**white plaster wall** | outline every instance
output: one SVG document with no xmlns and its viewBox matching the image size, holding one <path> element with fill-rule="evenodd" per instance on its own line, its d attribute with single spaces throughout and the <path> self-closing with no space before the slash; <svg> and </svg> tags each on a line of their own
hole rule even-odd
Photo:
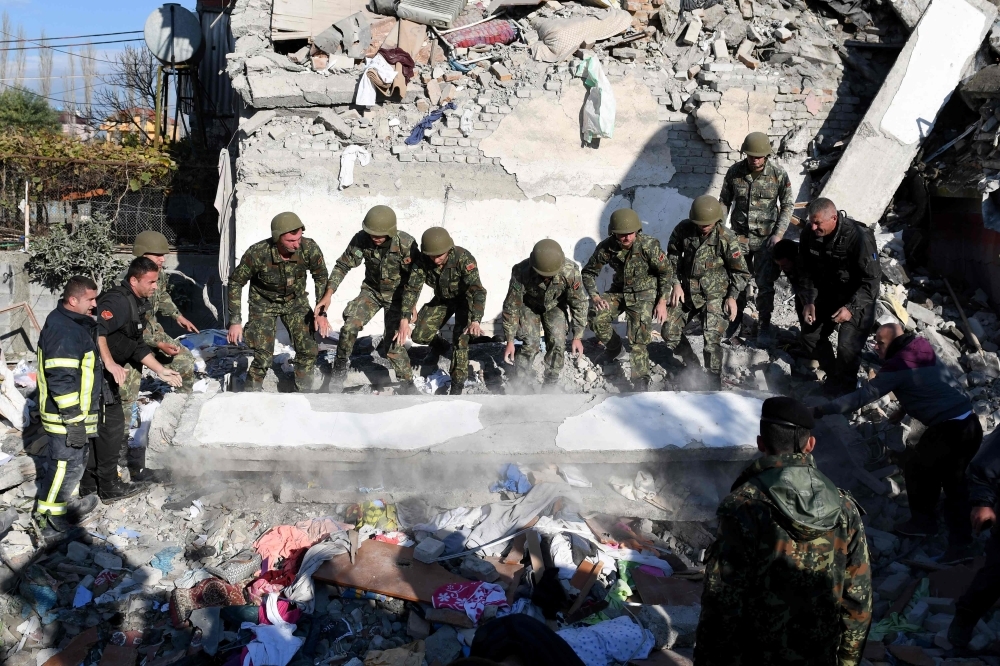
<svg viewBox="0 0 1000 666">
<path fill-rule="evenodd" d="M 477 259 L 484 284 L 488 292 L 485 324 L 500 316 L 512 266 L 527 257 L 533 244 L 544 238 L 557 239 L 567 254 L 582 265 L 605 234 L 611 211 L 630 204 L 624 197 L 613 197 L 608 201 L 588 196 L 558 196 L 553 201 L 496 199 L 457 201 L 454 196 L 447 201 L 407 196 L 348 197 L 305 185 L 285 191 L 254 194 L 239 203 L 237 211 L 236 254 L 238 258 L 253 243 L 270 235 L 270 218 L 285 210 L 295 210 L 306 224 L 306 235 L 319 243 L 330 268 L 346 247 L 352 235 L 358 231 L 365 212 L 376 204 L 390 205 L 396 211 L 400 228 L 418 238 L 429 226 L 442 225 L 449 230 L 456 243 L 470 250 Z M 646 231 L 656 236 L 665 245 L 674 226 L 687 216 L 692 199 L 669 187 L 639 187 L 635 192 L 634 206 L 646 224 Z M 363 278 L 363 269 L 359 267 L 350 273 L 334 297 L 330 320 L 338 329 L 343 321 L 342 314 L 345 304 L 357 295 Z M 379 317 L 364 330 L 368 333 L 382 332 Z M 430 299 L 430 289 L 425 287 L 421 303 Z M 313 287 L 310 283 L 309 291 L 312 302 Z M 246 289 L 243 298 L 246 313 Z"/>
</svg>

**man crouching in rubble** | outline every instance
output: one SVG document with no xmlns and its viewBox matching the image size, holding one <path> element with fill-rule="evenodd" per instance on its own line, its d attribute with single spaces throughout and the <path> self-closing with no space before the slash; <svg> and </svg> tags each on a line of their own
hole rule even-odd
<svg viewBox="0 0 1000 666">
<path fill-rule="evenodd" d="M 774 397 L 763 402 L 758 448 L 764 454 L 742 473 L 718 509 L 718 538 L 709 550 L 695 653 L 696 666 L 728 666 L 732 664 L 824 664 L 844 666 L 859 664 L 871 622 L 872 586 L 869 556 L 859 508 L 849 494 L 841 490 L 817 469 L 812 453 L 817 440 L 810 435 L 815 421 L 809 409 L 792 398 Z"/>
<path fill-rule="evenodd" d="M 945 517 L 949 532 L 949 546 L 940 563 L 953 563 L 971 556 L 969 552 L 973 539 L 967 517 L 970 509 L 965 470 L 979 449 L 983 435 L 978 416 L 973 413 L 971 402 L 949 370 L 941 363 L 927 339 L 905 332 L 899 324 L 891 323 L 880 327 L 876 333 L 876 351 L 884 362 L 877 375 L 854 392 L 814 408 L 814 416 L 850 413 L 892 392 L 902 405 L 902 410 L 928 427 L 906 460 L 904 471 L 911 518 L 894 529 L 904 536 L 926 537 L 936 533 L 935 509 L 942 489 L 945 493 Z"/>
</svg>

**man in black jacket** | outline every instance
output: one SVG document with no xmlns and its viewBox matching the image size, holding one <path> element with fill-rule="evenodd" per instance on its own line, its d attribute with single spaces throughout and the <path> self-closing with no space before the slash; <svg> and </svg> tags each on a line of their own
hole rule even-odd
<svg viewBox="0 0 1000 666">
<path fill-rule="evenodd" d="M 53 538 L 66 531 L 98 505 L 97 496 L 73 498 L 85 469 L 90 443 L 97 433 L 103 383 L 102 365 L 98 355 L 96 323 L 91 315 L 97 300 L 97 285 L 89 278 L 75 275 L 65 286 L 61 301 L 48 316 L 39 337 L 37 354 L 39 409 L 42 425 L 48 436 L 48 465 L 40 484 L 43 493 L 37 499 L 36 518 L 46 538 Z"/>
<path fill-rule="evenodd" d="M 1000 428 L 985 439 L 978 453 L 969 464 L 966 474 L 969 484 L 969 497 L 972 508 L 970 519 L 973 528 L 977 533 L 992 528 L 992 532 L 986 547 L 986 562 L 973 579 L 967 590 L 956 602 L 956 614 L 948 632 L 948 641 L 955 647 L 963 648 L 969 644 L 978 621 L 989 611 L 1000 596 L 1000 530 L 996 528 L 997 517 L 995 511 L 1000 489 Z"/>
<path fill-rule="evenodd" d="M 142 366 L 150 368 L 164 381 L 176 389 L 182 386 L 182 377 L 177 371 L 167 369 L 157 361 L 152 351 L 143 340 L 143 331 L 149 306 L 148 298 L 156 291 L 159 267 L 147 257 L 137 257 L 130 265 L 122 283 L 101 294 L 98 303 L 98 345 L 104 367 L 104 375 L 110 390 L 110 399 L 106 399 L 101 415 L 95 449 L 87 464 L 87 472 L 81 485 L 81 492 L 97 492 L 101 500 L 106 503 L 134 495 L 142 489 L 144 485 L 123 483 L 117 476 L 117 462 L 124 432 L 124 412 L 120 394 L 120 387 L 127 377 L 126 363 L 138 368 Z"/>
<path fill-rule="evenodd" d="M 874 324 L 874 303 L 878 296 L 881 273 L 874 236 L 870 230 L 840 211 L 830 199 L 818 198 L 808 206 L 808 223 L 800 238 L 800 254 L 804 271 L 800 274 L 797 292 L 803 302 L 801 346 L 806 355 L 819 361 L 828 376 L 825 389 L 829 394 L 838 395 L 855 389 L 862 347 Z M 828 338 L 839 325 L 836 359 Z"/>
</svg>

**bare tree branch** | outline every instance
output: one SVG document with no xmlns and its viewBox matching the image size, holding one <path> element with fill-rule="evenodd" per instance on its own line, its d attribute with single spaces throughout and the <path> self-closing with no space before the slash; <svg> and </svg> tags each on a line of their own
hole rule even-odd
<svg viewBox="0 0 1000 666">
<path fill-rule="evenodd" d="M 51 95 L 52 87 L 52 77 L 54 53 L 52 49 L 43 47 L 39 49 L 39 74 L 40 80 L 39 87 L 42 97 L 48 97 Z M 47 44 L 44 28 L 38 41 L 43 45 Z"/>
<path fill-rule="evenodd" d="M 138 48 L 128 45 L 121 51 L 114 55 L 114 63 L 100 79 L 103 86 L 94 93 L 97 105 L 110 121 L 118 123 L 129 123 L 135 126 L 145 141 L 153 140 L 146 128 L 146 109 L 155 109 L 157 66 L 157 62 L 151 52 L 144 46 Z"/>
<path fill-rule="evenodd" d="M 0 52 L 0 80 L 6 81 L 8 75 L 9 65 L 9 55 L 10 51 L 4 50 Z M 0 20 L 0 31 L 6 36 L 10 36 L 13 28 L 10 16 L 7 11 L 4 11 Z"/>
<path fill-rule="evenodd" d="M 17 29 L 17 47 L 20 49 L 17 54 L 14 75 L 14 85 L 18 87 L 23 87 L 24 79 L 26 73 L 27 45 L 24 27 L 19 25 Z"/>
<path fill-rule="evenodd" d="M 76 65 L 76 59 L 71 46 L 67 50 L 67 73 L 64 79 L 64 93 L 63 97 L 68 111 L 72 114 L 76 113 L 75 71 Z"/>
<path fill-rule="evenodd" d="M 93 116 L 94 93 L 96 78 L 97 57 L 95 48 L 93 44 L 88 44 L 85 50 L 85 57 L 81 62 L 84 87 L 84 115 L 89 118 Z"/>
</svg>

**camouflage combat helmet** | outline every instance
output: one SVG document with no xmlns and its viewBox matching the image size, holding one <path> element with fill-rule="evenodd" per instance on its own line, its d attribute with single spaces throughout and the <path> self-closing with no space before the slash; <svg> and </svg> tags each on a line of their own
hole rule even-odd
<svg viewBox="0 0 1000 666">
<path fill-rule="evenodd" d="M 272 240 L 276 243 L 282 234 L 288 233 L 300 229 L 304 229 L 304 225 L 298 215 L 292 212 L 283 212 L 275 216 L 271 222 L 271 230 Z"/>
<path fill-rule="evenodd" d="M 397 233 L 397 220 L 396 215 L 392 208 L 384 205 L 376 205 L 368 211 L 362 223 L 362 228 L 364 232 L 372 236 L 380 237 L 393 236 Z"/>
<path fill-rule="evenodd" d="M 454 243 L 448 231 L 442 227 L 429 227 L 422 235 L 420 248 L 422 253 L 434 257 L 439 256 L 446 253 L 454 247 Z"/>
<path fill-rule="evenodd" d="M 761 132 L 752 132 L 746 136 L 741 149 L 744 154 L 755 157 L 762 157 L 770 155 L 772 151 L 771 143 L 767 135 Z"/>
<path fill-rule="evenodd" d="M 147 254 L 160 255 L 164 255 L 169 253 L 169 246 L 167 238 L 161 233 L 153 230 L 147 230 L 138 234 L 135 239 L 133 245 L 133 255 L 137 257 Z"/>
<path fill-rule="evenodd" d="M 535 244 L 530 256 L 530 264 L 536 273 L 544 277 L 551 277 L 555 275 L 559 272 L 563 265 L 565 258 L 564 252 L 558 242 L 550 239 L 544 239 Z"/>
<path fill-rule="evenodd" d="M 710 195 L 703 195 L 696 198 L 692 204 L 690 211 L 690 217 L 691 221 L 700 226 L 710 226 L 722 220 L 724 216 L 724 209 L 721 203 L 714 197 Z"/>
<path fill-rule="evenodd" d="M 626 208 L 616 210 L 612 214 L 610 220 L 609 230 L 611 234 L 628 234 L 640 231 L 642 227 L 641 221 L 638 215 L 633 209 Z"/>
</svg>

